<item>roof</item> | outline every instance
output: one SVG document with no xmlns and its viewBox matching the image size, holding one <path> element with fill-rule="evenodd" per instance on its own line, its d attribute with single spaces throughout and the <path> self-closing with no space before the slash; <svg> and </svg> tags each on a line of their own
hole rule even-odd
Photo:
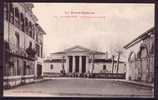
<svg viewBox="0 0 158 100">
<path fill-rule="evenodd" d="M 65 54 L 65 52 L 56 52 L 54 53 L 50 53 L 53 54 Z"/>
<path fill-rule="evenodd" d="M 148 36 L 148 33 L 150 33 L 154 34 L 153 30 L 154 32 L 154 27 L 151 28 L 136 38 L 123 47 L 124 48 L 126 49 L 130 47 L 139 42 Z"/>
<path fill-rule="evenodd" d="M 66 60 L 67 59 L 53 59 L 49 60 L 51 59 L 48 59 L 44 60 L 44 62 L 55 63 L 63 63 L 64 62 L 65 64 Z"/>
<path fill-rule="evenodd" d="M 42 33 L 42 34 L 46 35 L 46 33 L 41 26 L 37 23 L 35 25 L 39 28 Z"/>
<path fill-rule="evenodd" d="M 94 59 L 94 63 L 112 63 L 112 59 Z M 120 63 L 124 63 L 126 62 L 120 61 L 118 62 Z M 118 61 L 114 60 L 114 64 L 115 63 Z M 91 62 L 90 60 L 89 62 Z"/>
<path fill-rule="evenodd" d="M 94 50 L 91 50 L 81 46 L 77 45 L 72 47 L 59 52 L 51 53 L 52 54 L 65 54 L 71 52 L 87 52 L 91 54 L 99 54 L 97 55 L 102 54 L 106 54 L 103 52 L 98 51 Z"/>
<path fill-rule="evenodd" d="M 63 63 L 63 60 L 65 64 L 66 60 L 67 59 L 62 60 L 64 59 L 48 59 L 44 60 L 44 62 L 55 63 Z M 112 59 L 94 59 L 94 63 L 112 63 Z M 120 63 L 124 63 L 126 62 L 120 61 L 118 62 Z M 114 63 L 117 63 L 116 59 L 115 61 L 114 59 Z M 91 62 L 91 59 L 89 59 L 89 62 Z"/>
</svg>

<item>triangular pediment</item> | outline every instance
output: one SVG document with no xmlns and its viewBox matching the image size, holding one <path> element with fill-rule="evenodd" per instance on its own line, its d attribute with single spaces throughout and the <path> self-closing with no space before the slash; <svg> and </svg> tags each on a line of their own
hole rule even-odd
<svg viewBox="0 0 158 100">
<path fill-rule="evenodd" d="M 86 53 L 98 55 L 99 54 L 100 55 L 101 53 L 101 55 L 106 53 L 102 52 L 101 52 L 88 49 L 81 46 L 77 46 L 79 45 L 72 47 L 64 50 L 64 51 L 53 53 L 51 54 L 63 54 L 77 52 L 86 52 Z"/>
<path fill-rule="evenodd" d="M 74 47 L 64 50 L 66 52 L 90 52 L 90 50 L 86 48 L 79 46 L 74 46 Z"/>
</svg>

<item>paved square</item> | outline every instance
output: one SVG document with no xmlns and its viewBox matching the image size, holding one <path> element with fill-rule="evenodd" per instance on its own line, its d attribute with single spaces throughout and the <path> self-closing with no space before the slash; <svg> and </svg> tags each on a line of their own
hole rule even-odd
<svg viewBox="0 0 158 100">
<path fill-rule="evenodd" d="M 85 79 L 63 78 L 59 79 L 52 79 L 36 83 L 26 85 L 17 87 L 12 89 L 6 90 L 4 90 L 4 96 L 36 96 L 57 97 L 63 96 L 66 97 L 101 97 L 152 97 L 153 94 L 152 89 L 152 88 L 147 87 L 143 87 L 126 83 L 122 82 L 119 82 L 115 80 L 99 79 Z"/>
</svg>

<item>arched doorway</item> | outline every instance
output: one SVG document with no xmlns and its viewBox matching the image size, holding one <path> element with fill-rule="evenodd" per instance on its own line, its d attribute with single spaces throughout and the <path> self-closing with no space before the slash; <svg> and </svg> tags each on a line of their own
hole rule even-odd
<svg viewBox="0 0 158 100">
<path fill-rule="evenodd" d="M 136 80 L 137 78 L 137 73 L 136 60 L 136 55 L 134 51 L 132 51 L 132 53 L 131 51 L 128 59 L 129 65 L 129 80 Z"/>
<path fill-rule="evenodd" d="M 140 46 L 140 49 L 138 53 L 138 57 L 140 60 L 140 65 L 142 73 L 141 71 L 142 76 L 141 74 L 141 80 L 147 82 L 149 80 L 150 74 L 149 60 L 148 51 L 147 47 L 143 42 Z"/>
<path fill-rule="evenodd" d="M 41 64 L 37 64 L 37 78 L 41 78 L 42 76 L 42 65 Z"/>
</svg>

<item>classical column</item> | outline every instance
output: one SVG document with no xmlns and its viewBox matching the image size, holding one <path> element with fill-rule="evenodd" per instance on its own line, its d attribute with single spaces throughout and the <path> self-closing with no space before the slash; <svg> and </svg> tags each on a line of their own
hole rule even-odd
<svg viewBox="0 0 158 100">
<path fill-rule="evenodd" d="M 72 72 L 75 72 L 75 56 L 72 56 L 73 61 L 72 68 Z"/>
<path fill-rule="evenodd" d="M 90 64 L 89 66 L 89 59 L 87 55 L 86 57 L 86 65 L 85 69 L 86 71 L 84 72 L 88 72 Z"/>
<path fill-rule="evenodd" d="M 67 70 L 66 73 L 69 73 L 69 57 L 67 56 L 65 56 L 66 59 L 65 66 Z"/>
<path fill-rule="evenodd" d="M 82 73 L 82 56 L 79 56 L 79 73 Z"/>
</svg>

